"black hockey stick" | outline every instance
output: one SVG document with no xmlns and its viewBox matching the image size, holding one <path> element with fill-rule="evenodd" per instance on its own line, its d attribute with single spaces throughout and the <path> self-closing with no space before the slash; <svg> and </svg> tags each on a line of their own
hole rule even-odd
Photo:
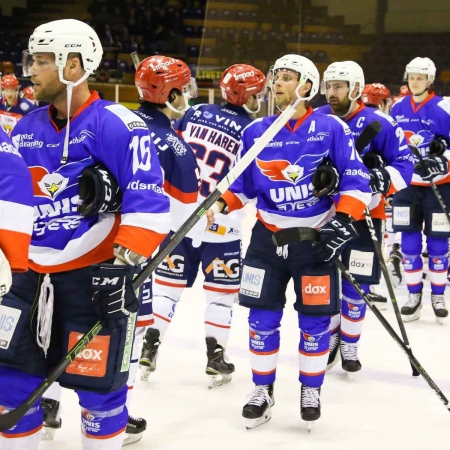
<svg viewBox="0 0 450 450">
<path fill-rule="evenodd" d="M 450 216 L 445 204 L 445 203 L 436 185 L 432 179 L 430 179 L 430 185 L 433 190 L 433 191 L 440 206 L 444 213 L 449 224 L 450 224 Z M 419 150 L 416 146 L 409 144 L 412 153 L 418 158 L 420 162 L 423 162 L 423 158 Z"/>
<path fill-rule="evenodd" d="M 380 263 L 381 270 L 383 274 L 390 298 L 403 340 L 406 347 L 411 355 L 412 357 L 412 352 L 406 330 L 403 322 L 395 295 L 388 269 L 384 260 L 383 254 L 380 243 L 376 235 L 375 227 L 368 207 L 366 207 L 364 211 L 365 218 L 368 226 L 375 250 L 375 251 Z M 383 126 L 377 121 L 373 121 L 366 127 L 356 141 L 355 145 L 358 153 L 360 153 L 381 130 Z M 413 376 L 419 376 L 419 373 L 411 363 L 412 373 Z"/>
<path fill-rule="evenodd" d="M 220 197 L 275 136 L 294 114 L 297 106 L 303 99 L 299 96 L 295 102 L 287 107 L 221 181 L 213 192 L 207 197 L 173 235 L 165 247 L 159 250 L 149 263 L 133 281 L 133 289 L 138 289 L 147 278 L 181 241 L 199 220 L 205 215 L 207 211 Z M 0 414 L 0 431 L 4 431 L 13 427 L 44 393 L 54 381 L 56 381 L 76 357 L 103 328 L 99 320 L 78 342 L 42 382 L 19 407 L 11 411 Z"/>
<path fill-rule="evenodd" d="M 372 305 L 367 295 L 359 284 L 341 261 L 338 258 L 335 263 L 344 276 L 354 288 L 362 299 L 375 315 L 389 334 L 404 352 L 410 360 L 412 366 L 419 372 L 447 409 L 450 413 L 450 405 L 448 400 L 439 388 L 419 362 L 406 346 L 389 323 L 374 304 Z M 288 228 L 274 233 L 272 237 L 273 242 L 278 246 L 283 246 L 293 242 L 306 241 L 317 241 L 318 237 L 318 231 L 312 228 L 298 227 L 293 228 Z"/>
</svg>

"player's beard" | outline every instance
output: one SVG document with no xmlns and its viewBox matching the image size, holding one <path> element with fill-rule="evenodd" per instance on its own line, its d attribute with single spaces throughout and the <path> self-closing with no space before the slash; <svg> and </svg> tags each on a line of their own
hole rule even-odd
<svg viewBox="0 0 450 450">
<path fill-rule="evenodd" d="M 65 84 L 59 81 L 59 77 L 53 82 L 47 82 L 45 88 L 43 85 L 39 84 L 37 89 L 35 89 L 35 100 L 41 102 L 50 103 L 54 103 L 60 100 L 65 99 L 67 94 L 66 89 L 67 89 Z"/>
<path fill-rule="evenodd" d="M 339 101 L 338 99 L 334 97 L 330 97 L 329 102 L 331 108 L 336 115 L 340 117 L 345 115 L 349 112 L 351 105 L 351 101 L 347 98 L 344 99 Z M 334 99 L 335 103 L 330 102 Z"/>
</svg>

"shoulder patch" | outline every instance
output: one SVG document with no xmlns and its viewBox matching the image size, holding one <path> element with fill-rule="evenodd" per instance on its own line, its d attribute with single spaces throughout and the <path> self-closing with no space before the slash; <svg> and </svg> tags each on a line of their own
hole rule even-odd
<svg viewBox="0 0 450 450">
<path fill-rule="evenodd" d="M 123 106 L 119 104 L 113 104 L 105 107 L 105 109 L 109 110 L 119 118 L 127 127 L 131 131 L 136 128 L 143 129 L 148 129 L 146 123 L 137 115 Z"/>
</svg>

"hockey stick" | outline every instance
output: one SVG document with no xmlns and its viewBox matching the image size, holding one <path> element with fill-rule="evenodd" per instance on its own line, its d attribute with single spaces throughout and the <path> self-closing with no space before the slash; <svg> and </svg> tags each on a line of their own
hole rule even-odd
<svg viewBox="0 0 450 450">
<path fill-rule="evenodd" d="M 430 179 L 430 185 L 433 190 L 433 191 L 440 206 L 444 213 L 449 224 L 450 224 L 450 216 L 445 204 L 445 203 L 439 191 L 438 190 L 436 185 L 432 179 Z M 412 153 L 418 158 L 420 162 L 423 162 L 423 158 L 419 150 L 416 146 L 409 144 Z"/>
<path fill-rule="evenodd" d="M 367 206 L 364 211 L 366 222 L 368 226 L 375 250 L 377 256 L 379 260 L 380 265 L 394 311 L 403 340 L 404 343 L 408 351 L 412 357 L 412 352 L 403 321 L 400 312 L 393 288 L 392 283 L 383 255 L 380 243 L 376 235 L 376 232 L 369 208 Z M 360 153 L 381 130 L 382 127 L 379 121 L 373 121 L 366 127 L 356 141 L 355 146 L 358 153 Z M 412 373 L 413 376 L 419 376 L 419 373 L 411 363 Z M 366 130 L 369 130 L 366 134 Z"/>
<path fill-rule="evenodd" d="M 450 405 L 448 400 L 443 393 L 414 356 L 389 323 L 374 304 L 372 305 L 367 295 L 359 284 L 341 261 L 338 259 L 334 262 L 338 268 L 364 301 L 393 339 L 405 353 L 409 359 L 413 367 L 419 372 L 447 409 L 450 413 Z M 293 228 L 288 228 L 274 233 L 272 239 L 275 245 L 279 246 L 283 246 L 293 242 L 306 241 L 317 241 L 318 237 L 318 231 L 312 228 L 298 227 Z"/>
<path fill-rule="evenodd" d="M 149 264 L 143 269 L 133 282 L 133 288 L 137 290 L 147 278 L 181 241 L 195 224 L 205 215 L 207 211 L 242 173 L 257 156 L 275 136 L 295 113 L 297 105 L 304 99 L 299 98 L 285 109 L 247 152 L 221 181 L 216 188 L 197 208 L 173 235 L 165 247 L 161 249 L 151 260 Z M 76 357 L 100 331 L 102 326 L 99 320 L 78 342 L 48 376 L 30 395 L 22 404 L 12 411 L 0 414 L 0 431 L 8 430 L 16 424 L 43 394 L 59 377 Z"/>
</svg>

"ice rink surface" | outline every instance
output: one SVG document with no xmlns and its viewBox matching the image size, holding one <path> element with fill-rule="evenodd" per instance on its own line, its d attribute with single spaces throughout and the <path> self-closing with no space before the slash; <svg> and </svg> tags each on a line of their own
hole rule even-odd
<svg viewBox="0 0 450 450">
<path fill-rule="evenodd" d="M 409 360 L 372 312 L 368 310 L 359 349 L 359 357 L 363 367 L 351 383 L 338 363 L 326 376 L 321 396 L 322 416 L 309 434 L 300 416 L 300 389 L 297 358 L 299 335 L 296 312 L 292 308 L 294 295 L 291 285 L 288 289 L 288 300 L 282 323 L 280 354 L 274 393 L 276 402 L 271 421 L 248 432 L 240 412 L 253 387 L 248 351 L 247 309 L 235 305 L 228 355 L 236 367 L 232 382 L 213 390 L 207 389 L 206 352 L 203 321 L 204 301 L 200 275 L 193 288 L 185 291 L 172 323 L 161 346 L 156 369 L 147 382 L 137 381 L 133 392 L 130 413 L 147 419 L 148 427 L 142 440 L 125 448 L 132 450 L 228 450 L 232 449 L 317 450 L 446 449 L 450 444 L 450 413 L 422 377 L 412 377 Z M 413 353 L 438 387 L 450 400 L 450 318 L 441 326 L 435 320 L 430 301 L 429 281 L 425 281 L 424 303 L 420 320 L 405 324 Z M 76 394 L 71 391 L 63 390 L 63 424 L 53 442 L 41 442 L 38 450 L 81 450 L 79 412 Z M 383 313 L 399 336 L 401 335 L 390 303 Z M 249 208 L 244 225 L 244 249 L 254 220 Z M 407 294 L 404 284 L 395 290 L 400 307 L 406 302 Z M 383 281 L 379 291 L 387 295 Z M 447 307 L 450 301 L 447 293 Z"/>
</svg>

